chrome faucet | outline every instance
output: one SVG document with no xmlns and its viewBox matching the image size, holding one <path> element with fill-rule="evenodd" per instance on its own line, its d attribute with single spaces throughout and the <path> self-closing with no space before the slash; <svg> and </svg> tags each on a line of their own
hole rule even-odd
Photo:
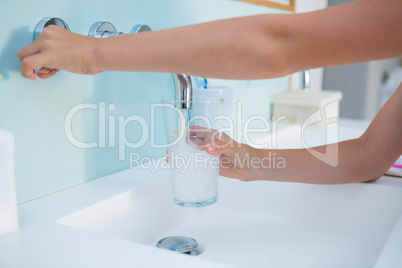
<svg viewBox="0 0 402 268">
<path fill-rule="evenodd" d="M 183 74 L 172 74 L 176 91 L 176 100 L 180 105 L 181 106 L 176 108 L 185 109 L 191 109 L 192 107 L 192 96 L 193 90 L 192 88 L 191 77 L 187 75 Z"/>
<path fill-rule="evenodd" d="M 172 77 L 174 81 L 176 100 L 180 105 L 180 106 L 176 108 L 185 109 L 191 109 L 192 107 L 192 100 L 193 90 L 192 86 L 191 77 L 187 75 L 183 74 L 172 74 Z M 135 25 L 130 32 L 131 33 L 138 33 L 142 32 L 151 31 L 153 30 L 147 25 Z"/>
<path fill-rule="evenodd" d="M 310 88 L 310 80 L 311 76 L 310 75 L 310 71 L 308 70 L 306 70 L 301 72 L 302 76 L 301 85 L 301 89 L 308 91 Z"/>
</svg>

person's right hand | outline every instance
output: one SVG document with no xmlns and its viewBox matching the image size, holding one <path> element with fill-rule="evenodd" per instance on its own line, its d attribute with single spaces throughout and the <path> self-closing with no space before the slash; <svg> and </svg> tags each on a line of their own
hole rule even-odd
<svg viewBox="0 0 402 268">
<path fill-rule="evenodd" d="M 189 134 L 190 138 L 189 143 L 198 148 L 205 149 L 208 154 L 215 156 L 220 155 L 220 169 L 219 174 L 226 177 L 238 179 L 244 181 L 253 180 L 254 177 L 260 174 L 260 170 L 251 167 L 248 160 L 258 156 L 255 155 L 255 149 L 245 144 L 239 143 L 226 134 L 224 133 L 219 133 L 217 130 L 200 127 L 189 127 Z"/>
<path fill-rule="evenodd" d="M 94 68 L 94 53 L 96 38 L 76 34 L 56 26 L 47 26 L 34 42 L 22 48 L 18 52 L 18 56 L 21 61 L 21 74 L 25 77 L 34 80 L 38 77 L 44 79 L 51 77 L 60 70 L 65 70 L 73 73 L 82 74 L 95 74 L 101 71 Z M 36 74 L 35 69 L 43 67 Z"/>
</svg>

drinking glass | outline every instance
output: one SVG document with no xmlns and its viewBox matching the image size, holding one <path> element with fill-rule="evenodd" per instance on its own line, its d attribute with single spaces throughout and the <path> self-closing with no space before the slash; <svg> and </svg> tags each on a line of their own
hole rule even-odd
<svg viewBox="0 0 402 268">
<path fill-rule="evenodd" d="M 183 102 L 166 100 L 162 102 L 164 121 L 165 125 L 168 151 L 168 159 L 172 183 L 174 202 L 179 205 L 189 207 L 201 207 L 216 204 L 218 193 L 219 163 L 220 157 L 207 154 L 205 148 L 209 143 L 221 137 L 220 129 L 222 121 L 220 116 L 223 114 L 223 99 L 200 99 L 194 98 L 191 102 L 191 109 L 181 109 Z"/>
</svg>

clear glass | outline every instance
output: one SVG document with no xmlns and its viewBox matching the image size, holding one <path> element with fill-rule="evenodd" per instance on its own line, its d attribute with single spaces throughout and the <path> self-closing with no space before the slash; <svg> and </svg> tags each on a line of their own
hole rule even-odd
<svg viewBox="0 0 402 268">
<path fill-rule="evenodd" d="M 218 194 L 219 163 L 220 157 L 207 154 L 205 150 L 206 145 L 216 139 L 220 138 L 221 121 L 219 117 L 223 114 L 223 99 L 193 99 L 191 109 L 179 109 L 181 102 L 175 101 L 162 101 L 164 118 L 168 148 L 168 157 L 174 197 L 174 202 L 179 205 L 189 207 L 199 207 L 211 205 L 216 203 Z"/>
</svg>

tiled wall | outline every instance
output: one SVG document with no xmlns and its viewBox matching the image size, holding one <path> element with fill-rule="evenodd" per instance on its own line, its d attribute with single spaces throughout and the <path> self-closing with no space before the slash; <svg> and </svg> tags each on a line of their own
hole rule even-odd
<svg viewBox="0 0 402 268">
<path fill-rule="evenodd" d="M 134 149 L 126 148 L 126 154 L 120 155 L 125 160 L 119 160 L 119 136 L 124 134 L 128 141 L 134 143 L 142 138 L 141 117 L 149 124 L 151 112 L 149 105 L 174 96 L 173 84 L 170 74 L 109 72 L 93 76 L 85 76 L 61 72 L 51 79 L 32 81 L 22 78 L 19 73 L 20 63 L 16 53 L 18 49 L 32 41 L 32 32 L 38 21 L 44 17 L 59 17 L 65 20 L 73 32 L 86 34 L 93 23 L 100 20 L 111 21 L 120 31 L 127 32 L 136 24 L 146 23 L 156 30 L 223 18 L 255 14 L 281 12 L 266 7 L 230 0 L 119 0 L 113 1 L 95 0 L 91 1 L 73 0 L 55 1 L 2 0 L 0 7 L 1 35 L 0 44 L 0 128 L 7 129 L 13 132 L 16 138 L 16 169 L 18 202 L 21 203 L 130 167 L 128 153 L 135 152 L 142 156 L 155 157 L 163 155 L 164 149 L 152 149 L 149 140 L 142 147 Z M 275 92 L 267 90 L 266 97 L 257 96 L 254 100 L 265 99 L 257 105 L 252 99 L 250 107 L 257 106 L 267 112 L 269 105 L 267 101 L 271 93 L 286 90 L 288 86 L 287 78 L 258 82 L 268 88 L 274 88 Z M 161 115 L 156 113 L 156 142 L 164 140 L 163 125 Z M 236 90 L 237 83 L 242 85 L 236 96 L 246 96 L 248 82 L 219 81 L 223 84 L 228 83 Z M 93 148 L 79 148 L 70 142 L 70 133 L 79 141 Z M 72 133 L 64 132 L 67 123 L 67 129 L 70 121 Z M 137 121 L 127 123 L 130 118 Z"/>
</svg>

